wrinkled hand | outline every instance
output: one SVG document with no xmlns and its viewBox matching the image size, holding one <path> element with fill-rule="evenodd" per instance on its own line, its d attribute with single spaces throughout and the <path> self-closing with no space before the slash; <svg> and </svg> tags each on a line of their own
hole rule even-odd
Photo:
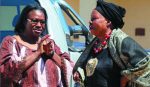
<svg viewBox="0 0 150 87">
<path fill-rule="evenodd" d="M 127 77 L 123 76 L 121 78 L 121 83 L 120 81 L 121 85 L 120 83 L 121 86 L 119 87 L 127 87 L 129 80 L 128 81 Z"/>
<path fill-rule="evenodd" d="M 80 82 L 81 79 L 80 74 L 80 73 L 76 71 L 75 73 L 74 71 L 73 78 L 75 82 Z"/>
</svg>

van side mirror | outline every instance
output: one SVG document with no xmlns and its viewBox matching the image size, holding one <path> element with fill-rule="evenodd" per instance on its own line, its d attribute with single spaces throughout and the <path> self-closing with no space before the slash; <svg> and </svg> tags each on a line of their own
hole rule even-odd
<svg viewBox="0 0 150 87">
<path fill-rule="evenodd" d="M 86 37 L 87 39 L 86 35 L 84 35 L 86 31 L 84 31 L 83 27 L 79 25 L 72 25 L 74 26 L 69 26 L 70 35 L 66 35 L 67 37 L 67 42 L 69 47 L 69 51 L 76 52 L 81 52 L 85 49 L 86 43 Z"/>
<path fill-rule="evenodd" d="M 69 26 L 70 33 L 71 37 L 73 35 L 82 35 L 83 33 L 82 29 L 80 25 L 75 25 L 73 26 Z"/>
</svg>

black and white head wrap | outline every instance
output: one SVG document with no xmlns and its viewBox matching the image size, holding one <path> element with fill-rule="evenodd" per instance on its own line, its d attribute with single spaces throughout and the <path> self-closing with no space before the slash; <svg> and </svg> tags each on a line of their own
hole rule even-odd
<svg viewBox="0 0 150 87">
<path fill-rule="evenodd" d="M 101 14 L 108 20 L 111 21 L 113 29 L 122 28 L 124 24 L 123 17 L 124 17 L 126 12 L 125 8 L 122 7 L 115 4 L 106 2 L 102 0 L 97 0 L 97 5 L 95 9 L 96 10 Z"/>
</svg>

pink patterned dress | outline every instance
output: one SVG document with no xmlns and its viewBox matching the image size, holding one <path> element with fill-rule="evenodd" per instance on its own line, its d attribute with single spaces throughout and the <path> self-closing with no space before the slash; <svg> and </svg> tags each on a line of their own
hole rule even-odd
<svg viewBox="0 0 150 87">
<path fill-rule="evenodd" d="M 36 62 L 28 69 L 22 73 L 21 71 L 21 67 L 18 67 L 19 64 L 22 64 L 23 67 L 23 62 L 24 58 L 28 55 L 31 55 L 35 50 L 29 48 L 21 44 L 12 36 L 8 36 L 4 38 L 2 44 L 1 42 L 0 51 L 0 80 L 1 82 L 0 87 L 63 87 L 61 77 L 61 72 L 60 68 L 56 65 L 54 61 L 50 59 L 51 58 L 45 60 L 42 57 Z M 72 69 L 70 58 L 68 54 L 67 53 L 63 53 L 61 52 L 59 47 L 55 44 L 55 52 L 62 58 L 64 58 L 67 68 L 66 71 L 68 81 L 71 75 Z"/>
</svg>

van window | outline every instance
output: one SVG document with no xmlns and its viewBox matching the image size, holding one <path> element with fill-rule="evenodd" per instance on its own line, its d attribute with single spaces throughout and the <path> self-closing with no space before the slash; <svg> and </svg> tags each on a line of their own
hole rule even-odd
<svg viewBox="0 0 150 87">
<path fill-rule="evenodd" d="M 70 35 L 68 35 L 66 34 L 68 46 L 73 50 L 73 48 L 75 52 L 75 50 L 82 51 L 83 51 L 83 50 L 85 47 L 87 39 L 86 35 L 89 35 L 87 34 L 88 32 L 88 28 L 83 23 L 79 17 L 77 17 L 77 14 L 73 12 L 73 10 L 62 4 L 60 4 L 61 9 L 66 20 L 68 26 L 69 32 L 70 30 Z"/>
</svg>

